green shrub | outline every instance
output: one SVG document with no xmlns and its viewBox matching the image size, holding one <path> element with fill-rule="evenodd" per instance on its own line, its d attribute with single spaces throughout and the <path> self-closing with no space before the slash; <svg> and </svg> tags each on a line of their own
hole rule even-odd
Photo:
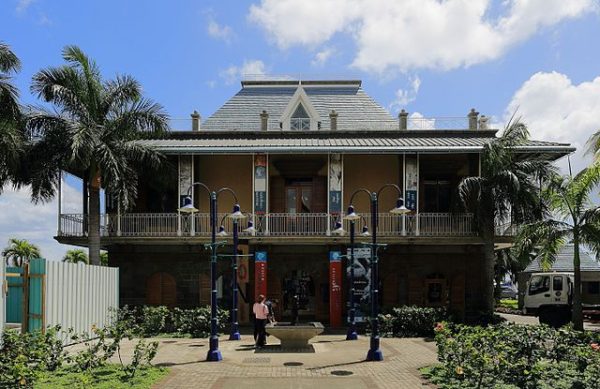
<svg viewBox="0 0 600 389">
<path fill-rule="evenodd" d="M 579 388 L 593 388 L 600 387 L 600 334 L 573 331 L 569 326 L 558 330 L 543 326 L 527 326 L 512 324 L 503 324 L 485 327 L 457 325 L 449 323 L 440 323 L 436 328 L 436 340 L 438 347 L 438 358 L 440 365 L 434 367 L 426 373 L 430 380 L 441 388 Z"/>
<path fill-rule="evenodd" d="M 434 328 L 437 323 L 448 319 L 447 311 L 443 308 L 420 307 L 414 306 L 401 306 L 403 307 L 394 308 L 392 312 L 388 314 L 380 314 L 379 317 L 381 335 L 387 337 L 428 337 L 434 335 Z"/>
<path fill-rule="evenodd" d="M 161 334 L 172 334 L 178 336 L 190 335 L 195 338 L 207 337 L 210 333 L 210 306 L 201 307 L 190 309 L 185 309 L 175 308 L 171 310 L 164 306 L 152 307 L 154 306 L 132 307 L 125 306 L 116 312 L 117 322 L 123 326 L 131 329 L 136 336 L 147 337 L 155 336 Z M 229 312 L 222 309 L 217 309 L 218 331 L 222 332 L 228 324 Z"/>
<path fill-rule="evenodd" d="M 58 368 L 63 364 L 65 357 L 61 340 L 57 337 L 60 327 L 54 327 L 49 329 L 44 333 L 38 331 L 33 333 L 26 333 L 22 334 L 14 330 L 4 330 L 2 338 L 2 342 L 0 345 L 0 387 L 32 387 L 40 372 L 45 371 L 52 371 Z"/>
</svg>

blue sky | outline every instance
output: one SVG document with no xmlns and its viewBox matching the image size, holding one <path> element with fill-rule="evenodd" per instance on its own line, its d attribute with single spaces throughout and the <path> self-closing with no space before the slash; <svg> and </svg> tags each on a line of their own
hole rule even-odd
<svg viewBox="0 0 600 389">
<path fill-rule="evenodd" d="M 493 124 L 502 125 L 515 110 L 529 125 L 534 138 L 572 143 L 581 148 L 591 133 L 600 127 L 600 51 L 597 40 L 600 35 L 598 4 L 596 0 L 446 0 L 293 0 L 211 1 L 105 0 L 99 1 L 35 0 L 3 0 L 0 4 L 0 38 L 11 46 L 23 62 L 23 70 L 14 78 L 25 104 L 40 104 L 28 91 L 32 75 L 42 68 L 61 64 L 60 50 L 67 44 L 78 45 L 97 61 L 107 79 L 123 73 L 134 75 L 143 85 L 146 96 L 162 104 L 173 118 L 186 118 L 196 108 L 205 118 L 238 91 L 243 73 L 270 75 L 301 74 L 306 78 L 333 77 L 361 78 L 366 91 L 395 115 L 400 108 L 429 117 L 444 116 L 464 116 L 472 106 L 492 118 Z M 9 190 L 0 197 L 0 246 L 12 235 L 27 237 L 39 244 L 49 258 L 58 259 L 66 249 L 50 239 L 56 229 L 56 204 L 42 205 L 23 215 L 22 208 L 28 203 L 27 191 L 15 192 Z M 77 181 L 69 179 L 65 194 L 66 209 L 78 211 Z M 586 161 L 580 152 L 571 159 L 575 169 L 583 167 Z M 175 127 L 188 128 L 188 122 L 174 120 Z"/>
</svg>

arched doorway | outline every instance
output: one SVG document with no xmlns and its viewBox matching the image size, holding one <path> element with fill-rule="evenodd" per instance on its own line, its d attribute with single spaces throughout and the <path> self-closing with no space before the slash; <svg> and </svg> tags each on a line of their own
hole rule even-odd
<svg viewBox="0 0 600 389">
<path fill-rule="evenodd" d="M 168 307 L 174 307 L 176 304 L 176 282 L 174 277 L 168 273 L 164 272 L 158 272 L 148 277 L 146 284 L 146 304 L 151 305 L 164 305 Z"/>
</svg>

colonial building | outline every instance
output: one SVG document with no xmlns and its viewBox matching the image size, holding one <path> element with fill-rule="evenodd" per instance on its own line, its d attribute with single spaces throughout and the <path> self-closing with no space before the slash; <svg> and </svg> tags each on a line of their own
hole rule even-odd
<svg viewBox="0 0 600 389">
<path fill-rule="evenodd" d="M 301 316 L 340 325 L 345 315 L 348 283 L 337 261 L 348 248 L 349 238 L 334 227 L 341 220 L 347 233 L 349 222 L 342 220 L 353 193 L 361 187 L 374 192 L 387 183 L 399 186 L 410 214 L 399 216 L 386 211 L 395 207 L 399 193 L 388 186 L 379 199 L 379 241 L 389 245 L 380 254 L 380 298 L 384 310 L 399 305 L 445 306 L 460 317 L 476 315 L 482 305 L 482 241 L 476 232 L 473 217 L 460 210 L 456 189 L 462 178 L 479 174 L 481 150 L 498 132 L 488 128 L 487 118 L 472 110 L 462 118 L 416 119 L 402 111 L 396 119 L 364 92 L 360 81 L 242 81 L 242 89 L 204 122 L 197 113 L 192 114 L 192 131 L 173 131 L 168 139 L 145 141 L 168 156 L 173 168 L 165 174 L 142 174 L 136 207 L 126 211 L 112 207 L 109 198 L 102 222 L 102 245 L 109 253 L 109 263 L 120 268 L 121 304 L 164 304 L 170 306 L 195 306 L 210 302 L 209 254 L 202 246 L 209 241 L 209 197 L 202 187 L 196 185 L 189 193 L 198 212 L 192 216 L 178 213 L 192 183 L 201 182 L 214 189 L 231 187 L 254 229 L 246 232 L 246 221 L 239 226 L 242 252 L 256 255 L 240 259 L 240 309 L 246 312 L 256 293 L 263 291 L 276 303 L 276 315 L 280 318 L 290 314 L 291 295 L 301 294 Z M 83 215 L 62 215 L 57 238 L 62 243 L 86 245 Z M 520 148 L 523 155 L 542 154 L 552 161 L 573 151 L 569 145 L 532 140 Z M 357 278 L 357 301 L 364 303 L 371 285 L 367 249 L 359 248 L 355 267 Z M 235 199 L 225 191 L 218 198 L 219 222 L 229 234 L 220 253 L 231 254 L 231 221 L 223 216 L 230 212 Z M 357 213 L 365 216 L 357 224 L 357 242 L 368 241 L 370 237 L 361 235 L 364 226 L 370 228 L 369 197 L 360 191 L 352 201 Z M 231 299 L 231 257 L 225 257 L 219 261 L 219 295 L 225 307 Z M 499 242 L 510 242 L 511 225 L 498 226 Z"/>
</svg>

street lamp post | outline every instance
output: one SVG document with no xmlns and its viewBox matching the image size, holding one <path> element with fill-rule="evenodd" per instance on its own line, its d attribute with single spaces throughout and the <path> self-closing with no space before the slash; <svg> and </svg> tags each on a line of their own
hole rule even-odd
<svg viewBox="0 0 600 389">
<path fill-rule="evenodd" d="M 235 221 L 246 217 L 241 213 L 237 197 L 235 193 L 232 189 L 226 187 L 213 191 L 207 186 L 200 182 L 194 182 L 188 189 L 188 194 L 184 201 L 184 206 L 179 209 L 181 212 L 192 213 L 199 211 L 193 205 L 191 195 L 193 187 L 197 185 L 203 188 L 208 192 L 210 203 L 211 244 L 205 245 L 211 249 L 211 261 L 210 265 L 211 281 L 211 333 L 209 343 L 209 349 L 207 353 L 207 361 L 222 361 L 222 356 L 218 346 L 218 329 L 217 306 L 217 289 L 216 285 L 217 275 L 217 247 L 224 245 L 224 242 L 216 242 L 217 199 L 219 194 L 226 191 L 233 195 L 235 202 L 232 213 L 227 216 Z"/>
<path fill-rule="evenodd" d="M 370 293 L 371 305 L 371 327 L 370 348 L 367 355 L 367 361 L 383 361 L 383 354 L 380 348 L 379 326 L 378 313 L 379 309 L 378 302 L 379 298 L 378 249 L 387 245 L 377 243 L 378 209 L 378 198 L 382 191 L 389 187 L 395 188 L 399 195 L 396 206 L 390 213 L 399 215 L 408 213 L 409 211 L 404 205 L 401 188 L 394 184 L 386 184 L 380 188 L 376 193 L 363 188 L 356 190 L 352 195 L 350 199 L 350 205 L 345 219 L 350 221 L 351 253 L 351 278 L 353 278 L 354 252 L 354 227 L 353 222 L 361 218 L 361 216 L 355 213 L 352 203 L 355 195 L 362 192 L 369 195 L 370 203 L 372 236 L 371 243 L 362 243 L 370 248 L 370 259 L 371 281 Z M 353 294 L 351 291 L 351 304 L 353 304 Z M 355 306 L 351 305 L 351 316 Z M 350 335 L 351 328 L 348 333 Z"/>
</svg>

